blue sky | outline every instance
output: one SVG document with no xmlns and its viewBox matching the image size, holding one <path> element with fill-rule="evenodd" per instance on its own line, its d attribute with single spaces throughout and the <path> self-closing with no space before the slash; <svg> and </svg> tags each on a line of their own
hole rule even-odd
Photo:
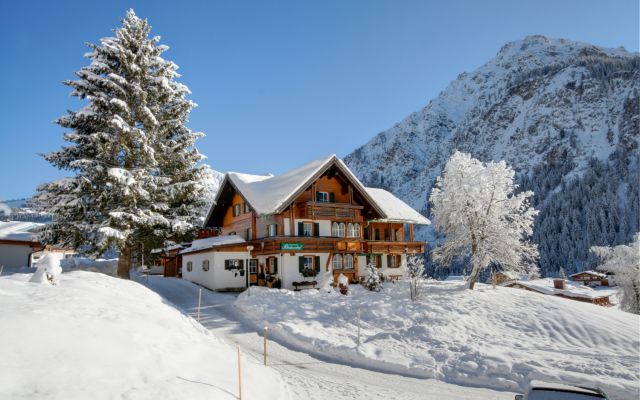
<svg viewBox="0 0 640 400">
<path fill-rule="evenodd" d="M 81 104 L 61 82 L 73 78 L 73 72 L 87 64 L 84 44 L 109 35 L 129 7 L 152 24 L 154 34 L 162 36 L 162 43 L 171 47 L 164 57 L 177 63 L 198 107 L 192 112 L 189 126 L 208 135 L 197 144 L 215 170 L 257 173 L 278 173 L 333 152 L 342 157 L 414 111 L 423 107 L 461 72 L 473 70 L 494 56 L 503 44 L 534 33 L 638 51 L 638 0 L 606 1 L 470 1 L 342 1 L 83 1 L 4 1 L 0 3 L 0 85 L 0 200 L 33 195 L 37 184 L 68 175 L 45 162 L 37 153 L 53 151 L 63 145 L 63 129 L 51 122 L 69 109 L 78 109 Z"/>
</svg>

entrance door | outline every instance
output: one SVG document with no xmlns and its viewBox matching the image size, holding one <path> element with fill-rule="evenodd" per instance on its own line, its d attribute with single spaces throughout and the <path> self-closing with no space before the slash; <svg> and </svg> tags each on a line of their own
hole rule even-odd
<svg viewBox="0 0 640 400">
<path fill-rule="evenodd" d="M 248 260 L 248 280 L 249 286 L 258 284 L 257 283 L 258 267 L 258 260 L 256 259 L 252 259 Z"/>
</svg>

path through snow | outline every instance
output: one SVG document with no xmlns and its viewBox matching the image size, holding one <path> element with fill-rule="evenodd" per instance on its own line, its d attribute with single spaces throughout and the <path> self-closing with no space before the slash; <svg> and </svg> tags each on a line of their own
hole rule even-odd
<svg viewBox="0 0 640 400">
<path fill-rule="evenodd" d="M 268 342 L 268 364 L 277 370 L 289 386 L 292 398 L 303 399 L 383 399 L 466 400 L 513 399 L 513 393 L 453 385 L 431 379 L 420 379 L 385 373 L 330 362 L 313 357 L 305 353 L 291 349 L 273 341 Z M 246 355 L 262 360 L 263 339 L 255 330 L 250 322 L 243 317 L 233 306 L 236 295 L 218 293 L 203 289 L 201 316 L 201 323 L 217 336 L 234 343 L 238 343 Z M 190 315 L 195 318 L 196 312 L 198 286 L 181 279 L 157 277 L 142 277 L 141 282 Z"/>
</svg>

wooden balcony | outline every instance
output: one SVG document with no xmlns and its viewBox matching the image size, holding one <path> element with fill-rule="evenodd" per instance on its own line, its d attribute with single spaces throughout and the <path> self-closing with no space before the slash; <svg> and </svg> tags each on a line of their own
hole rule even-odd
<svg viewBox="0 0 640 400">
<path fill-rule="evenodd" d="M 364 207 L 345 203 L 327 203 L 310 201 L 301 205 L 297 205 L 296 212 L 296 218 L 315 219 L 334 219 L 359 220 L 361 219 L 361 214 L 360 210 Z"/>
<path fill-rule="evenodd" d="M 400 254 L 405 253 L 424 253 L 424 242 L 414 241 L 366 241 L 364 244 L 364 252 L 377 254 L 380 253 Z"/>
<path fill-rule="evenodd" d="M 252 252 L 253 256 L 266 254 L 281 253 L 342 252 L 385 254 L 420 253 L 424 252 L 424 242 L 410 242 L 404 241 L 400 242 L 386 241 L 367 241 L 355 239 L 349 239 L 330 237 L 274 237 L 255 240 L 249 243 L 255 248 Z"/>
</svg>

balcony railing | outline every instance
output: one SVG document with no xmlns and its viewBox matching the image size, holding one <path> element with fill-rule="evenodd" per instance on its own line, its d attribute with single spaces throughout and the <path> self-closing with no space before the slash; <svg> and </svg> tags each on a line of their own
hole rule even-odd
<svg viewBox="0 0 640 400">
<path fill-rule="evenodd" d="M 254 255 L 263 254 L 269 254 L 283 252 L 344 252 L 367 253 L 420 253 L 424 252 L 424 242 L 415 242 L 367 241 L 356 239 L 349 239 L 333 237 L 281 237 L 262 238 L 249 243 L 254 247 L 253 251 Z"/>
<path fill-rule="evenodd" d="M 300 218 L 307 218 L 311 219 L 320 218 L 347 219 L 356 220 L 360 215 L 360 210 L 364 207 L 343 203 L 327 203 L 310 201 L 306 203 L 301 207 L 298 208 L 297 217 Z"/>
</svg>

